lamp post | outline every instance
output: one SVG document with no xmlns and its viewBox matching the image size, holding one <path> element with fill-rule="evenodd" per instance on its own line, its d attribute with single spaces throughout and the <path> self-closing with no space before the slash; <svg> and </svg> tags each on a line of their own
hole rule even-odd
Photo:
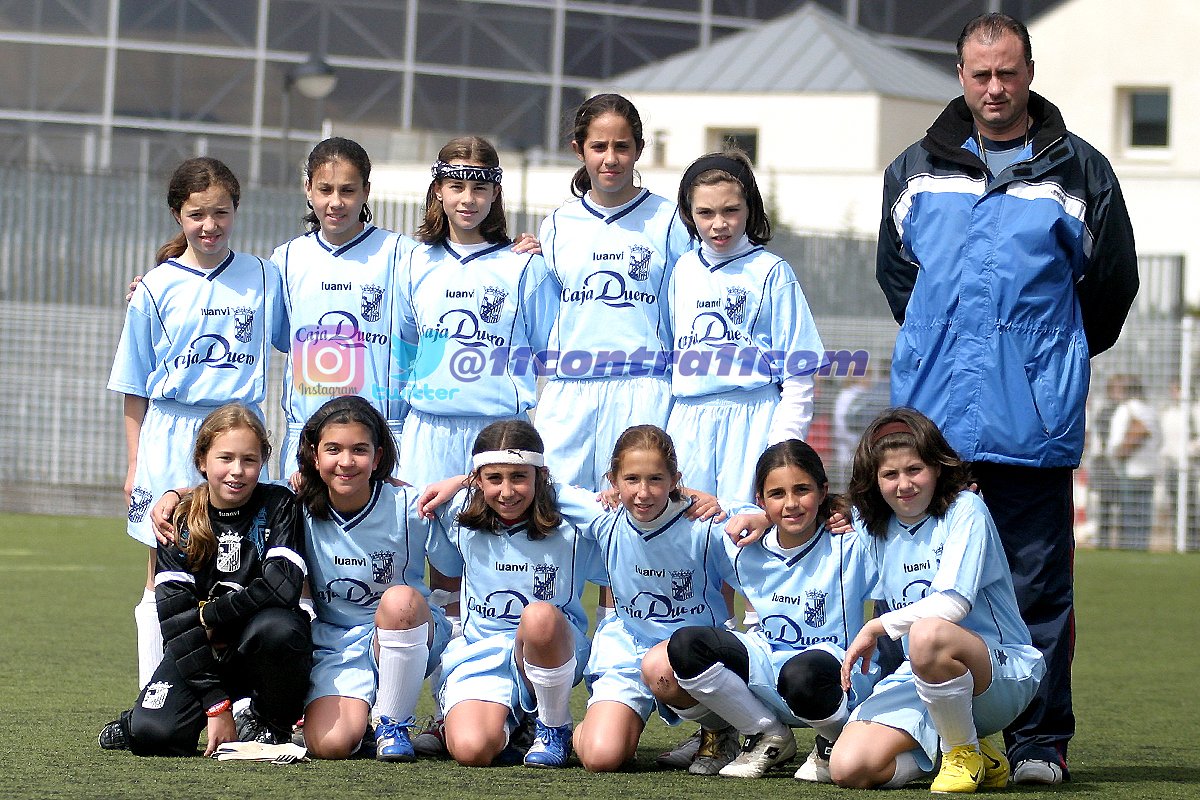
<svg viewBox="0 0 1200 800">
<path fill-rule="evenodd" d="M 305 97 L 314 100 L 323 99 L 332 93 L 337 83 L 337 76 L 332 67 L 317 53 L 313 51 L 306 62 L 292 66 L 285 75 L 281 114 L 281 144 L 280 148 L 281 168 L 281 175 L 286 182 L 290 166 L 290 113 L 291 97 L 293 88 Z"/>
</svg>

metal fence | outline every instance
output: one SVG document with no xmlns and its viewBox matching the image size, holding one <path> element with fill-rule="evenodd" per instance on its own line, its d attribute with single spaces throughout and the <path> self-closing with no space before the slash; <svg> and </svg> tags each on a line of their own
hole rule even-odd
<svg viewBox="0 0 1200 800">
<path fill-rule="evenodd" d="M 0 220 L 0 329 L 0 381 L 11 388 L 9 413 L 0 414 L 0 444 L 8 456 L 0 462 L 0 511 L 121 516 L 125 460 L 120 397 L 104 388 L 124 317 L 124 294 L 129 278 L 147 269 L 156 248 L 177 230 L 163 205 L 163 179 L 144 175 L 107 176 L 0 169 Z M 1143 291 L 1116 348 L 1094 359 L 1088 454 L 1077 475 L 1077 538 L 1085 545 L 1196 549 L 1200 467 L 1200 402 L 1188 400 L 1198 394 L 1191 322 L 1182 305 L 1183 262 L 1180 256 L 1142 256 Z M 827 348 L 869 353 L 871 367 L 862 378 L 832 376 L 819 380 L 811 442 L 826 456 L 835 490 L 844 488 L 846 443 L 855 431 L 838 431 L 839 425 L 886 399 L 886 372 L 897 329 L 874 278 L 874 241 L 862 238 L 781 232 L 770 245 L 796 268 Z M 234 237 L 236 249 L 267 256 L 275 245 L 302 231 L 303 197 L 294 189 L 257 188 L 244 197 Z M 1137 383 L 1146 399 L 1140 408 L 1156 454 L 1152 476 L 1130 476 L 1108 455 L 1099 425 Z M 372 203 L 378 225 L 402 231 L 415 231 L 424 209 L 419 202 L 377 198 Z M 283 359 L 274 358 L 266 410 L 271 431 L 283 430 L 279 401 Z M 510 210 L 510 231 L 534 231 L 549 209 Z"/>
</svg>

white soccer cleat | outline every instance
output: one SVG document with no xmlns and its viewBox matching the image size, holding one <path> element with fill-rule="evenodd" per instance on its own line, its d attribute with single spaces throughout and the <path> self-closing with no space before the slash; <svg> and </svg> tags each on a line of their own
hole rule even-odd
<svg viewBox="0 0 1200 800">
<path fill-rule="evenodd" d="M 732 762 L 720 770 L 719 774 L 723 776 L 747 778 L 761 778 L 768 770 L 793 758 L 796 753 L 796 742 L 790 727 L 785 734 L 777 735 L 763 733 L 755 734 L 747 738 L 742 751 Z"/>
<path fill-rule="evenodd" d="M 1063 783 L 1064 775 L 1061 765 L 1045 760 L 1026 759 L 1017 763 L 1012 773 L 1011 782 L 1019 784 L 1057 785 Z"/>
</svg>

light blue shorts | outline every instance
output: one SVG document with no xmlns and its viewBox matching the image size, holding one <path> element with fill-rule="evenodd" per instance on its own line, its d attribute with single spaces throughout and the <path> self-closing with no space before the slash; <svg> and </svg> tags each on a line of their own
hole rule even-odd
<svg viewBox="0 0 1200 800">
<path fill-rule="evenodd" d="M 583 678 L 590 694 L 588 705 L 606 701 L 624 704 L 638 714 L 644 724 L 655 709 L 668 725 L 677 725 L 681 721 L 668 706 L 659 703 L 642 680 L 641 663 L 647 651 L 657 643 L 641 643 L 631 635 L 623 620 L 617 614 L 611 614 L 600 622 L 593 637 L 591 655 Z"/>
<path fill-rule="evenodd" d="M 376 629 L 374 623 L 356 626 L 349 629 L 315 620 L 312 625 L 314 651 L 309 691 L 305 705 L 323 696 L 340 696 L 363 700 L 370 706 L 374 704 L 378 680 L 378 663 L 374 653 L 373 643 Z M 440 660 L 451 637 L 451 625 L 441 608 L 430 606 L 435 631 L 423 677 L 427 677 Z"/>
<path fill-rule="evenodd" d="M 535 412 L 535 424 L 545 443 L 547 464 L 553 478 L 559 482 L 594 489 L 606 488 L 613 447 L 619 437 L 628 427 L 641 424 L 653 424 L 665 429 L 671 405 L 670 383 L 666 378 L 633 377 L 584 380 L 557 379 L 546 382 Z"/>
<path fill-rule="evenodd" d="M 757 458 L 767 448 L 772 417 L 780 396 L 779 386 L 771 384 L 751 391 L 737 390 L 699 397 L 675 397 L 666 429 L 675 443 L 684 485 L 725 498 L 752 502 L 754 497 L 753 479 Z"/>
<path fill-rule="evenodd" d="M 1037 689 L 1045 670 L 1040 652 L 1029 646 L 1008 646 L 1001 650 L 996 643 L 984 639 L 989 648 L 993 680 L 984 692 L 973 699 L 973 714 L 978 736 L 983 737 L 1003 730 L 1027 707 Z M 871 696 L 855 709 L 850 721 L 872 721 L 908 733 L 921 746 L 918 761 L 922 769 L 930 771 L 939 752 L 937 731 L 925 705 L 918 695 L 910 663 L 906 660 L 896 671 L 879 682 Z M 1003 651 L 1003 659 L 997 657 Z"/>
<path fill-rule="evenodd" d="M 536 711 L 536 702 L 516 663 L 514 634 L 497 634 L 478 641 L 470 642 L 464 637 L 455 638 L 445 650 L 442 660 L 443 681 L 440 690 L 441 707 L 446 714 L 458 703 L 469 700 L 477 700 L 498 703 L 510 709 L 509 722 L 510 730 L 519 722 L 523 712 L 532 713 Z M 579 682 L 588 659 L 591 642 L 573 626 L 574 650 L 577 666 L 572 686 Z"/>
<path fill-rule="evenodd" d="M 400 438 L 399 477 L 415 487 L 422 488 L 433 482 L 461 474 L 468 474 L 472 469 L 471 454 L 477 434 L 491 423 L 515 417 L 455 416 L 437 416 L 411 409 L 407 418 Z"/>
</svg>

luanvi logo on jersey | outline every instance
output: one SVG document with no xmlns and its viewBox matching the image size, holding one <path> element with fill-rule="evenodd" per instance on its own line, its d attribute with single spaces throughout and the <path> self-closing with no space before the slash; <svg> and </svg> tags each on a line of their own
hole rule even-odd
<svg viewBox="0 0 1200 800">
<path fill-rule="evenodd" d="M 382 304 L 383 290 L 381 287 L 371 284 L 365 284 L 362 289 L 361 311 L 363 320 L 369 322 L 376 322 L 380 321 L 382 314 Z"/>
<path fill-rule="evenodd" d="M 819 590 L 810 590 L 805 593 L 807 600 L 804 606 L 804 615 L 805 623 L 813 627 L 818 627 L 823 626 L 826 622 L 826 602 L 827 594 Z"/>
<path fill-rule="evenodd" d="M 744 323 L 746 316 L 746 303 L 747 293 L 745 289 L 741 287 L 728 287 L 726 290 L 725 305 L 725 312 L 730 321 L 736 324 L 740 324 Z"/>
<path fill-rule="evenodd" d="M 233 310 L 235 337 L 237 341 L 244 343 L 251 343 L 254 319 L 254 310 L 248 307 L 241 307 Z"/>
<path fill-rule="evenodd" d="M 391 551 L 378 551 L 370 554 L 371 560 L 372 580 L 377 583 L 384 584 L 390 584 L 394 582 L 394 553 Z"/>
<path fill-rule="evenodd" d="M 486 286 L 480 301 L 479 311 L 481 319 L 486 323 L 493 324 L 500 322 L 502 312 L 507 293 L 503 288 L 491 286 Z"/>
<path fill-rule="evenodd" d="M 636 302 L 651 304 L 657 303 L 657 297 L 652 293 L 629 288 L 625 277 L 621 273 L 609 270 L 601 270 L 592 273 L 585 278 L 580 289 L 563 288 L 560 297 L 562 302 L 582 304 L 591 301 L 599 302 L 613 308 L 630 308 Z M 594 254 L 598 256 L 608 254 Z"/>
<path fill-rule="evenodd" d="M 241 567 L 241 538 L 236 532 L 228 531 L 219 535 L 216 558 L 216 569 L 221 572 L 232 573 L 238 571 Z"/>
<path fill-rule="evenodd" d="M 128 514 L 129 521 L 135 523 L 140 523 L 143 519 L 154 497 L 149 490 L 143 487 L 136 486 L 131 489 L 131 499 Z"/>
<path fill-rule="evenodd" d="M 235 352 L 226 338 L 216 334 L 204 334 L 193 339 L 186 354 L 178 356 L 172 362 L 174 368 L 178 370 L 198 365 L 216 369 L 236 369 L 240 365 L 254 365 L 257 360 L 255 354 Z"/>
</svg>

